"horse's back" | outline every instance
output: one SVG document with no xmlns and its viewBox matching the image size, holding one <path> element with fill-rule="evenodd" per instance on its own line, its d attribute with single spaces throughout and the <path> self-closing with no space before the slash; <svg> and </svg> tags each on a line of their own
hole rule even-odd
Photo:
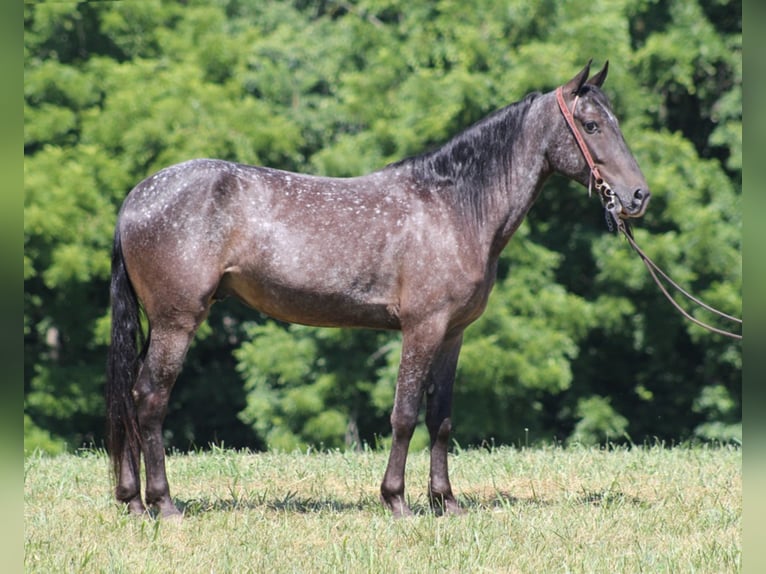
<svg viewBox="0 0 766 574">
<path fill-rule="evenodd" d="M 175 314 L 174 305 L 186 310 L 207 308 L 214 299 L 232 296 L 281 320 L 315 325 L 396 328 L 412 313 L 428 314 L 436 309 L 471 300 L 484 291 L 485 273 L 464 258 L 474 251 L 469 236 L 462 236 L 450 211 L 434 195 L 417 190 L 407 167 L 397 166 L 357 178 L 338 179 L 300 174 L 215 160 L 194 160 L 166 168 L 139 183 L 126 200 L 118 222 L 128 272 L 145 307 Z"/>
<path fill-rule="evenodd" d="M 363 178 L 333 179 L 215 160 L 192 160 L 163 169 L 139 183 L 125 199 L 118 222 L 126 265 L 141 297 L 158 307 L 160 295 L 166 301 L 184 295 L 188 306 L 208 305 L 213 299 L 233 295 L 248 304 L 284 320 L 313 324 L 363 324 L 362 316 L 371 316 L 373 325 L 389 329 L 398 327 L 395 306 L 397 243 L 393 238 L 405 212 L 402 202 L 387 198 Z"/>
</svg>

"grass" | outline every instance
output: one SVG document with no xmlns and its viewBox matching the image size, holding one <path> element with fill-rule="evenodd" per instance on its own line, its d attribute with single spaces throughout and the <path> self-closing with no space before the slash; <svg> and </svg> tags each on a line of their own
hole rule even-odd
<svg viewBox="0 0 766 574">
<path fill-rule="evenodd" d="M 377 491 L 386 463 L 386 452 L 288 454 L 235 452 L 219 449 L 194 454 L 169 456 L 168 469 L 172 492 L 186 516 L 179 522 L 129 517 L 112 501 L 107 459 L 101 451 L 51 457 L 32 455 L 25 461 L 25 572 L 185 572 L 310 572 L 537 572 L 668 572 L 724 573 L 740 571 L 742 498 L 741 450 L 727 447 L 600 449 L 547 447 L 538 449 L 463 450 L 450 458 L 453 486 L 467 513 L 459 517 L 437 517 L 429 510 L 425 493 L 429 461 L 425 452 L 411 453 L 407 471 L 408 494 L 416 517 L 395 521 L 379 506 Z"/>
</svg>

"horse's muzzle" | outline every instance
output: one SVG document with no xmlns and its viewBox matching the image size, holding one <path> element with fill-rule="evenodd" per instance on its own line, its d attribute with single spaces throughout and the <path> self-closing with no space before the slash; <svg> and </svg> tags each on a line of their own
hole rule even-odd
<svg viewBox="0 0 766 574">
<path fill-rule="evenodd" d="M 624 212 L 627 211 L 627 216 L 633 218 L 639 217 L 643 216 L 648 206 L 651 195 L 648 190 L 639 188 L 634 191 L 633 196 L 628 209 L 623 209 Z"/>
</svg>

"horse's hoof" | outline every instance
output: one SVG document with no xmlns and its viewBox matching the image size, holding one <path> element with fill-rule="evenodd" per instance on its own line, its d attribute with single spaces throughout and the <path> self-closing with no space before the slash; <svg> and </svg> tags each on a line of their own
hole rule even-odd
<svg viewBox="0 0 766 574">
<path fill-rule="evenodd" d="M 133 516 L 142 516 L 146 515 L 147 511 L 143 503 L 139 497 L 130 501 L 126 504 L 127 508 L 129 514 Z"/>
<path fill-rule="evenodd" d="M 454 498 L 448 499 L 439 498 L 431 500 L 431 507 L 436 514 L 441 516 L 446 515 L 453 515 L 457 516 L 465 514 L 466 511 L 460 507 L 458 503 Z"/>
<path fill-rule="evenodd" d="M 466 514 L 466 511 L 462 508 L 459 505 L 456 500 L 448 501 L 444 506 L 443 511 L 444 514 L 458 516 Z"/>
<path fill-rule="evenodd" d="M 414 516 L 413 511 L 406 504 L 402 504 L 396 506 L 392 508 L 392 513 L 394 518 L 405 518 L 409 517 Z"/>
<path fill-rule="evenodd" d="M 391 499 L 381 496 L 381 501 L 384 506 L 390 510 L 394 518 L 401 518 L 413 516 L 413 512 L 405 502 L 403 496 L 396 496 Z"/>
<path fill-rule="evenodd" d="M 183 518 L 183 514 L 176 506 L 171 504 L 165 507 L 160 507 L 160 517 L 163 521 L 180 522 Z"/>
</svg>

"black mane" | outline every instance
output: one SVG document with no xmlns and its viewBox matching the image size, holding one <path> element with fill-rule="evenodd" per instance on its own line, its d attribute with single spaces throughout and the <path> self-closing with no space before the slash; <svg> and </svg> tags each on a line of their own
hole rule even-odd
<svg viewBox="0 0 766 574">
<path fill-rule="evenodd" d="M 392 165 L 409 165 L 415 180 L 426 190 L 449 194 L 464 215 L 480 220 L 488 207 L 486 187 L 505 183 L 510 173 L 511 149 L 520 132 L 519 127 L 524 120 L 532 102 L 541 94 L 535 91 L 522 99 L 490 114 L 466 129 L 435 150 L 403 160 Z"/>
</svg>

